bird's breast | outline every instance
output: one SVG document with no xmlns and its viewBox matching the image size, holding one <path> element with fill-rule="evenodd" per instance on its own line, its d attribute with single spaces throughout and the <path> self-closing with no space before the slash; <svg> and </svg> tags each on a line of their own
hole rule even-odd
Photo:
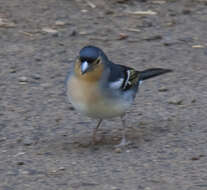
<svg viewBox="0 0 207 190">
<path fill-rule="evenodd" d="M 84 114 L 90 117 L 97 118 L 109 118 L 117 116 L 123 115 L 128 108 L 129 108 L 132 103 L 132 101 L 127 101 L 121 98 L 122 97 L 113 98 L 109 96 L 104 96 L 103 93 L 104 95 L 103 89 L 101 89 L 97 82 L 87 82 L 79 79 L 74 76 L 71 76 L 67 83 L 67 93 L 69 100 L 75 108 L 75 109 Z"/>
</svg>

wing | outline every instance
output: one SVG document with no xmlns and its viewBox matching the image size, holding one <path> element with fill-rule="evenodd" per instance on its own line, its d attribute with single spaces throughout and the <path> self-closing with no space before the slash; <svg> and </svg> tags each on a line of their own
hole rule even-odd
<svg viewBox="0 0 207 190">
<path fill-rule="evenodd" d="M 109 77 L 109 85 L 111 88 L 118 89 L 125 91 L 130 89 L 131 88 L 139 85 L 139 80 L 140 72 L 135 70 L 132 68 L 121 65 L 119 65 L 111 63 L 110 65 L 111 73 Z"/>
</svg>

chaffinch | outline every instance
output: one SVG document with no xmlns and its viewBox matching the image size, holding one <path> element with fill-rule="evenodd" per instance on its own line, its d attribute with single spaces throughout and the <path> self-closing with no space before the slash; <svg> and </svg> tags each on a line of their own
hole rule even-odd
<svg viewBox="0 0 207 190">
<path fill-rule="evenodd" d="M 142 71 L 138 71 L 132 68 L 122 65 L 112 63 L 101 49 L 97 47 L 93 46 L 86 46 L 80 50 L 79 56 L 76 59 L 72 70 L 67 77 L 66 82 L 66 89 L 67 95 L 74 108 L 80 112 L 92 118 L 95 118 L 99 120 L 97 125 L 94 129 L 93 134 L 93 142 L 96 143 L 96 133 L 101 124 L 104 119 L 120 116 L 122 121 L 123 129 L 123 134 L 120 146 L 128 144 L 125 137 L 125 121 L 124 116 L 126 112 L 130 107 L 134 100 L 140 84 L 144 80 L 166 73 L 173 71 L 169 69 L 153 68 Z"/>
</svg>

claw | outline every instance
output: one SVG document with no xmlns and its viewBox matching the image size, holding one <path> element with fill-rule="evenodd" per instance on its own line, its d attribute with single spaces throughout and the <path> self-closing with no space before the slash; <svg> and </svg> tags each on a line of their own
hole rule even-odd
<svg viewBox="0 0 207 190">
<path fill-rule="evenodd" d="M 127 141 L 125 136 L 123 136 L 121 142 L 117 145 L 115 145 L 115 148 L 119 148 L 124 147 L 133 143 L 131 141 Z"/>
</svg>

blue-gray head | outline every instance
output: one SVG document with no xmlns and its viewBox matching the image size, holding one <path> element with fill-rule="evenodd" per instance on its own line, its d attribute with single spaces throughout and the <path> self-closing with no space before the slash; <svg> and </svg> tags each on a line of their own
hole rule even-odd
<svg viewBox="0 0 207 190">
<path fill-rule="evenodd" d="M 81 49 L 78 57 L 75 63 L 75 67 L 74 70 L 77 75 L 82 78 L 88 78 L 85 80 L 98 80 L 101 76 L 104 70 L 105 65 L 108 64 L 108 58 L 100 48 L 93 46 L 86 46 Z"/>
</svg>

